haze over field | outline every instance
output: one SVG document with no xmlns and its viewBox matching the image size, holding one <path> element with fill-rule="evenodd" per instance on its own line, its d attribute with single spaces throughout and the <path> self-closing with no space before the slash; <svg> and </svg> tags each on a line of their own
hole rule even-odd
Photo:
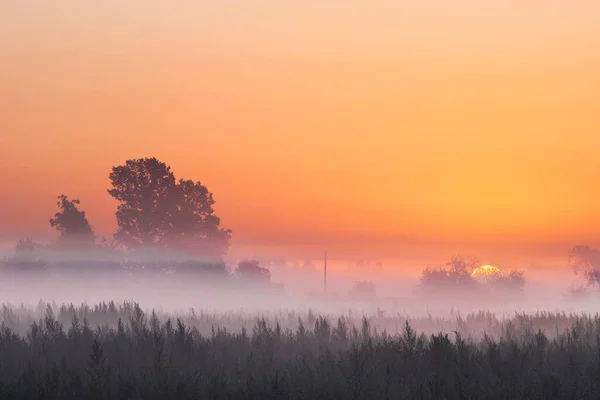
<svg viewBox="0 0 600 400">
<path fill-rule="evenodd" d="M 31 267 L 42 275 L 18 283 L 7 278 L 0 295 L 0 302 L 135 300 L 150 307 L 259 307 L 381 310 L 410 313 L 447 312 L 457 304 L 465 310 L 583 310 L 595 303 L 573 303 L 574 298 L 597 289 L 600 266 L 599 245 L 600 207 L 596 203 L 599 173 L 600 53 L 600 7 L 594 2 L 526 2 L 509 6 L 500 1 L 415 2 L 265 1 L 252 5 L 221 2 L 112 1 L 96 3 L 67 0 L 56 2 L 7 0 L 0 5 L 0 250 L 5 272 Z M 213 279 L 186 276 L 189 271 L 230 278 L 221 296 L 201 294 L 195 283 Z M 287 297 L 257 296 L 236 286 L 246 278 L 284 292 Z M 482 283 L 469 275 L 481 265 L 495 265 L 504 274 Z M 155 251 L 188 256 L 193 261 L 154 260 Z M 324 250 L 328 252 L 327 291 L 324 286 Z M 476 296 L 463 303 L 462 292 Z"/>
</svg>

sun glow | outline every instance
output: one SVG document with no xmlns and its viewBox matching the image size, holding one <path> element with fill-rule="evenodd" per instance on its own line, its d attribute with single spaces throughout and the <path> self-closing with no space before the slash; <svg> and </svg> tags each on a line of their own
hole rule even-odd
<svg viewBox="0 0 600 400">
<path fill-rule="evenodd" d="M 485 277 L 498 276 L 502 275 L 502 273 L 500 269 L 494 266 L 490 265 L 484 265 L 475 269 L 472 273 L 472 277 Z"/>
</svg>

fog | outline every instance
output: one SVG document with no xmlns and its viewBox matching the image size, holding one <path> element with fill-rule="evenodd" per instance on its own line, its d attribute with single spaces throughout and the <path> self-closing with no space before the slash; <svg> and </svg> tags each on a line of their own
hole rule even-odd
<svg viewBox="0 0 600 400">
<path fill-rule="evenodd" d="M 250 321 L 258 317 L 273 318 L 278 315 L 305 315 L 309 313 L 327 315 L 333 318 L 343 315 L 394 318 L 458 318 L 483 311 L 491 313 L 500 320 L 513 317 L 518 313 L 532 314 L 541 312 L 566 313 L 596 313 L 600 304 L 600 299 L 591 296 L 583 300 L 574 300 L 568 297 L 569 287 L 577 278 L 555 281 L 528 278 L 523 292 L 518 295 L 493 296 L 464 294 L 459 291 L 453 293 L 419 292 L 419 278 L 387 271 L 345 271 L 341 268 L 334 268 L 327 276 L 327 293 L 324 292 L 322 270 L 305 270 L 297 268 L 271 267 L 273 287 L 242 281 L 225 281 L 199 275 L 181 275 L 177 273 L 105 271 L 89 268 L 64 268 L 52 266 L 42 274 L 2 271 L 0 286 L 0 304 L 15 307 L 36 308 L 41 301 L 59 306 L 64 304 L 89 305 L 112 301 L 116 303 L 135 302 L 145 311 L 174 315 L 186 315 L 197 313 L 245 316 Z M 355 282 L 365 279 L 375 284 L 377 291 L 373 297 L 357 298 L 349 294 Z"/>
<path fill-rule="evenodd" d="M 8 262 L 0 273 L 0 336 L 4 377 L 8 375 L 21 394 L 12 398 L 39 398 L 42 386 L 47 398 L 62 398 L 65 386 L 75 398 L 131 398 L 121 382 L 145 392 L 138 398 L 217 398 L 249 398 L 238 394 L 249 388 L 260 398 L 458 398 L 459 389 L 469 388 L 466 397 L 491 399 L 566 398 L 597 398 L 595 388 L 583 395 L 579 387 L 592 387 L 597 382 L 598 340 L 600 333 L 599 301 L 590 293 L 586 300 L 575 301 L 568 295 L 569 281 L 528 278 L 524 287 L 509 294 L 486 286 L 485 281 L 470 280 L 467 286 L 441 290 L 421 284 L 425 281 L 399 272 L 334 268 L 329 271 L 325 293 L 322 271 L 317 268 L 292 268 L 271 266 L 272 273 L 267 280 L 261 268 L 253 279 L 238 268 L 219 268 L 203 263 L 171 264 L 150 258 L 142 263 L 74 262 L 72 257 L 66 262 L 53 261 L 41 267 L 37 259 L 20 265 Z M 566 396 L 547 395 L 543 386 L 530 396 L 534 382 L 549 382 L 549 376 L 559 380 Z M 431 378 L 448 382 L 447 396 L 419 395 L 421 388 L 431 387 Z M 285 390 L 296 395 L 269 395 L 279 391 L 262 385 L 274 376 L 286 376 Z M 365 297 L 352 289 L 357 281 L 370 281 L 377 290 Z M 105 397 L 94 397 L 86 393 L 97 393 L 96 381 L 104 384 Z M 372 395 L 374 388 L 385 388 L 391 395 Z M 462 376 L 475 377 L 476 384 L 467 387 Z M 68 382 L 73 376 L 83 383 L 83 387 Z M 37 375 L 35 383 L 25 378 Z"/>
</svg>

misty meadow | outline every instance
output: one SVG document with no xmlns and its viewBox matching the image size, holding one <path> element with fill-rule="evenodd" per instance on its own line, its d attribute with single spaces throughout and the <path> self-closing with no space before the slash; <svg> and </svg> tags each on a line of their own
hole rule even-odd
<svg viewBox="0 0 600 400">
<path fill-rule="evenodd" d="M 600 207 L 598 203 L 600 174 L 600 1 L 410 0 L 356 1 L 329 0 L 195 1 L 135 0 L 0 0 L 0 400 L 325 399 L 380 400 L 600 400 Z"/>
</svg>

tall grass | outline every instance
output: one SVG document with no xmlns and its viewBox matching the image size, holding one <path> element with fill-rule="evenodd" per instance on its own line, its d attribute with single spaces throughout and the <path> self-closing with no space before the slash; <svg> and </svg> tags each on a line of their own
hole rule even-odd
<svg viewBox="0 0 600 400">
<path fill-rule="evenodd" d="M 408 319 L 399 315 L 387 316 L 382 313 L 366 316 L 349 314 L 337 317 L 310 313 L 278 312 L 261 317 L 245 313 L 216 314 L 189 312 L 180 316 L 143 311 L 136 303 L 103 303 L 92 306 L 56 305 L 42 303 L 36 308 L 3 306 L 0 328 L 0 398 L 27 399 L 109 399 L 281 399 L 596 399 L 600 397 L 600 316 L 545 313 L 530 315 L 518 314 L 504 320 L 485 312 L 452 319 L 418 318 Z"/>
</svg>

